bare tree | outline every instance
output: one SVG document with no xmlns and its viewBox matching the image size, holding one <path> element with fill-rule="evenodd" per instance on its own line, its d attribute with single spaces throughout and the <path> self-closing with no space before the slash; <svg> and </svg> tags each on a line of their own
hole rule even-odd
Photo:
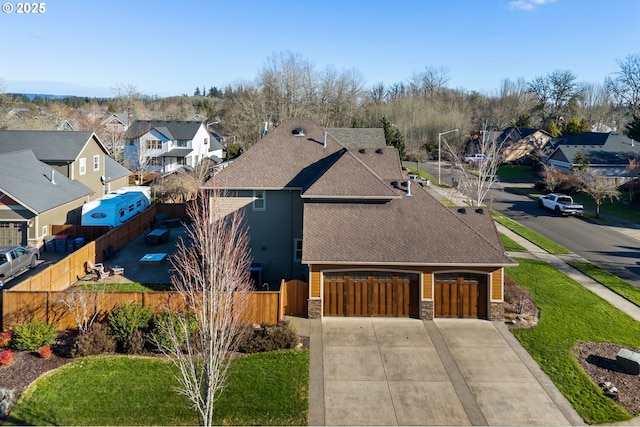
<svg viewBox="0 0 640 427">
<path fill-rule="evenodd" d="M 611 94 L 615 103 L 620 106 L 627 107 L 632 115 L 640 113 L 640 54 L 629 55 L 623 60 L 618 61 L 619 69 L 615 74 L 613 78 L 608 78 L 605 83 Z"/>
<path fill-rule="evenodd" d="M 80 334 L 86 333 L 94 322 L 107 306 L 110 298 L 111 293 L 107 291 L 105 284 L 94 283 L 85 289 L 80 290 L 66 291 L 62 293 L 58 301 L 63 304 L 74 320 Z"/>
<path fill-rule="evenodd" d="M 558 186 L 559 186 L 563 179 L 563 174 L 557 171 L 553 165 L 544 164 L 542 173 L 542 177 L 544 181 L 546 187 L 548 191 L 554 192 Z"/>
<path fill-rule="evenodd" d="M 577 170 L 576 172 L 583 186 L 581 190 L 592 197 L 595 203 L 596 211 L 596 219 L 600 218 L 600 209 L 603 203 L 607 200 L 612 201 L 620 199 L 621 195 L 614 180 L 603 176 L 601 172 L 588 167 L 587 169 L 581 171 Z"/>
<path fill-rule="evenodd" d="M 483 156 L 484 161 L 478 161 L 472 164 L 467 164 L 464 159 L 466 151 L 465 147 L 461 146 L 456 146 L 443 139 L 444 149 L 447 155 L 451 160 L 454 168 L 459 171 L 458 190 L 467 198 L 470 205 L 481 206 L 486 198 L 493 185 L 498 181 L 497 172 L 498 168 L 502 163 L 504 142 L 507 138 L 500 140 L 498 137 L 498 132 L 491 131 L 485 128 L 482 132 L 475 148 L 475 152 Z"/>
<path fill-rule="evenodd" d="M 207 194 L 201 189 L 198 202 L 190 204 L 187 209 L 192 226 L 188 232 L 188 241 L 180 240 L 177 245 L 177 251 L 171 260 L 175 270 L 172 279 L 173 288 L 184 298 L 187 315 L 170 316 L 162 329 L 165 344 L 159 348 L 169 356 L 179 371 L 177 378 L 180 392 L 188 397 L 197 412 L 201 425 L 210 426 L 212 421 L 214 405 L 224 386 L 229 365 L 227 358 L 236 348 L 243 330 L 251 286 L 249 274 L 250 255 L 246 230 L 242 224 L 242 215 L 240 210 L 223 217 L 221 207 L 221 194 L 217 191 Z"/>
</svg>

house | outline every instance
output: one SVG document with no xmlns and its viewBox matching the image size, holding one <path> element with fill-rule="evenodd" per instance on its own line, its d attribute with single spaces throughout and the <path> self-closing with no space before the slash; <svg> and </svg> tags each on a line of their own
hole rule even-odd
<svg viewBox="0 0 640 427">
<path fill-rule="evenodd" d="M 127 113 L 113 113 L 105 118 L 100 124 L 108 133 L 125 133 L 129 126 L 129 121 Z"/>
<path fill-rule="evenodd" d="M 612 132 L 606 133 L 587 132 L 577 135 L 565 137 L 558 141 L 556 147 L 547 160 L 547 164 L 554 166 L 559 171 L 571 174 L 576 164 L 576 156 L 580 153 L 584 156 L 585 162 L 588 162 L 591 170 L 599 171 L 604 176 L 615 180 L 619 185 L 632 178 L 628 168 L 630 160 L 640 159 L 640 144 L 629 137 Z"/>
<path fill-rule="evenodd" d="M 312 120 L 289 120 L 274 129 L 206 183 L 202 188 L 224 190 L 224 195 L 220 200 L 223 215 L 241 209 L 248 227 L 253 264 L 252 272 L 257 288 L 277 289 L 280 280 L 301 279 L 309 286 L 308 315 L 312 318 L 327 316 L 386 316 L 431 319 L 435 317 L 472 317 L 496 319 L 503 315 L 503 267 L 515 264 L 505 253 L 489 211 L 482 209 L 445 207 L 418 185 L 408 181 L 402 169 L 397 149 L 381 145 L 376 131 L 351 129 L 347 130 L 324 129 Z"/>
<path fill-rule="evenodd" d="M 95 133 L 86 131 L 44 131 L 22 130 L 0 130 L 0 153 L 5 153 L 30 149 L 35 153 L 37 159 L 47 164 L 60 174 L 86 185 L 93 193 L 89 200 L 96 199 L 109 192 L 128 185 L 129 170 L 120 165 L 108 156 L 108 152 Z"/>
<path fill-rule="evenodd" d="M 532 155 L 545 153 L 546 149 L 553 138 L 549 133 L 541 129 L 531 128 L 526 128 L 508 127 L 497 137 L 497 141 L 503 145 L 503 152 L 504 162 L 522 162 L 530 161 Z"/>
<path fill-rule="evenodd" d="M 196 167 L 205 159 L 220 161 L 224 158 L 223 148 L 219 141 L 210 134 L 203 122 L 191 121 L 144 121 L 138 120 L 133 122 L 125 134 L 125 142 L 124 153 L 125 163 L 136 169 L 162 173 L 168 173 L 182 166 Z"/>
<path fill-rule="evenodd" d="M 31 149 L 0 153 L 0 223 L 0 245 L 38 245 L 49 232 L 49 224 L 79 223 L 82 206 L 88 201 L 93 192 L 90 188 L 78 181 L 70 179 L 46 163 L 39 161 Z"/>
</svg>

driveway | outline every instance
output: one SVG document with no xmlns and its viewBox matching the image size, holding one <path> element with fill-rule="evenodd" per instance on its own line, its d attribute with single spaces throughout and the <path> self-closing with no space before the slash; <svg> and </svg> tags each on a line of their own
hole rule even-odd
<svg viewBox="0 0 640 427">
<path fill-rule="evenodd" d="M 430 321 L 407 319 L 355 318 L 326 318 L 310 322 L 311 370 L 309 425 L 584 425 L 583 421 L 515 339 L 503 324 L 480 320 L 454 319 L 438 319 Z"/>
</svg>

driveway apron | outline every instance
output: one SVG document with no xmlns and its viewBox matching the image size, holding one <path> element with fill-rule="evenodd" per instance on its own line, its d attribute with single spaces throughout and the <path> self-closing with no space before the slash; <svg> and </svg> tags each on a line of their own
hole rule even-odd
<svg viewBox="0 0 640 427">
<path fill-rule="evenodd" d="M 543 374 L 531 371 L 513 346 L 493 322 L 462 319 L 440 319 L 425 322 L 413 319 L 353 318 L 325 318 L 311 329 L 311 357 L 310 424 L 341 425 L 561 425 L 582 424 L 580 418 Z"/>
</svg>

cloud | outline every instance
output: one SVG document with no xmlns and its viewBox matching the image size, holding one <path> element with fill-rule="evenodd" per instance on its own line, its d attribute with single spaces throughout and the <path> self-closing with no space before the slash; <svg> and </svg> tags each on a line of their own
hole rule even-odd
<svg viewBox="0 0 640 427">
<path fill-rule="evenodd" d="M 513 0 L 509 2 L 509 9 L 515 9 L 527 11 L 532 11 L 536 9 L 536 7 L 555 2 L 557 0 Z"/>
</svg>

